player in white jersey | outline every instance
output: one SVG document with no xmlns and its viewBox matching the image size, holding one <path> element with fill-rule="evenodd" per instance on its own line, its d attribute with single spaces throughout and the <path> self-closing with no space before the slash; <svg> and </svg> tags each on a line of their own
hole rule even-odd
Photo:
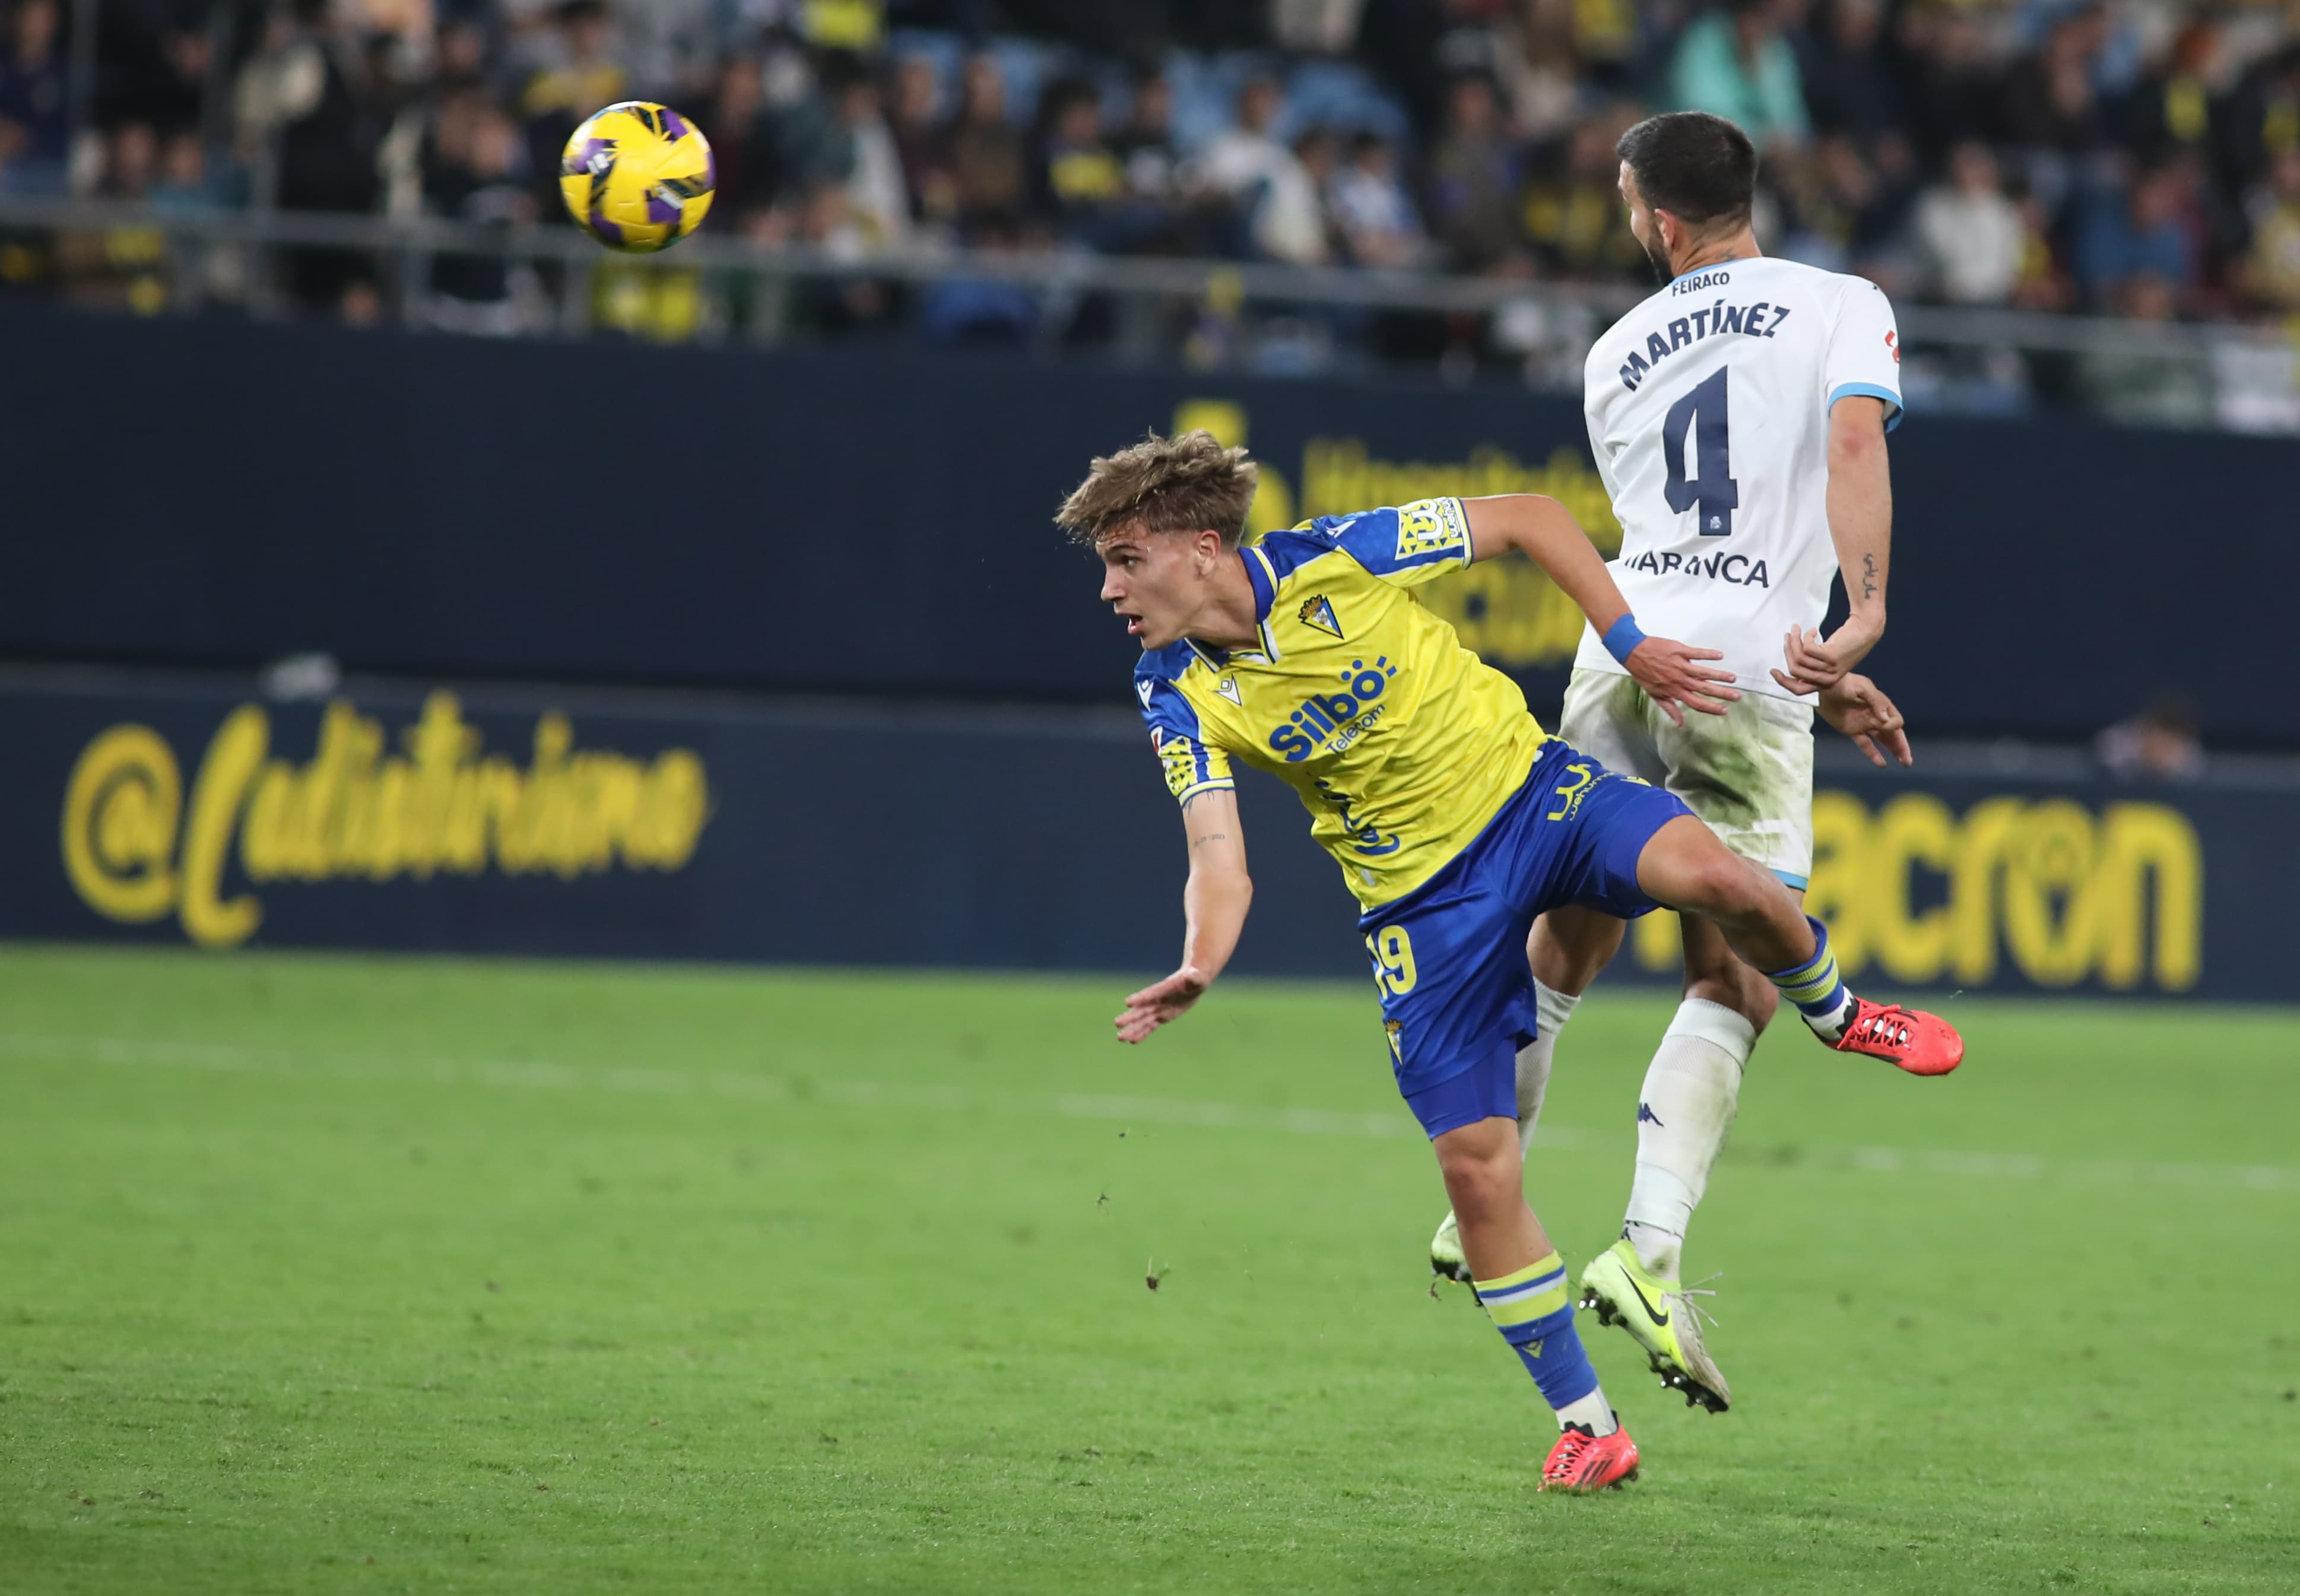
<svg viewBox="0 0 2300 1596">
<path fill-rule="evenodd" d="M 1611 768 L 1676 794 L 1734 849 L 1802 894 L 1812 865 L 1812 726 L 1815 707 L 1881 764 L 1880 744 L 1908 763 L 1901 718 L 1874 685 L 1852 670 L 1884 632 L 1891 510 L 1885 436 L 1900 416 L 1897 335 L 1888 299 L 1873 283 L 1761 254 L 1750 226 L 1757 156 L 1746 134 L 1718 116 L 1685 112 L 1647 119 L 1620 140 L 1621 186 L 1634 230 L 1666 285 L 1597 340 L 1585 367 L 1585 411 L 1592 453 L 1624 531 L 1612 574 L 1641 624 L 1720 652 L 1734 679 L 1723 709 L 1651 700 L 1616 662 L 1629 639 L 1585 634 L 1564 702 L 1560 735 Z M 1681 1242 L 1733 1117 L 1743 1066 L 1778 1003 L 1773 987 L 1698 921 L 1684 921 L 1685 998 L 1649 1068 L 1638 1101 L 1639 1158 L 1621 1240 L 1583 1271 L 1583 1304 L 1635 1335 L 1665 1383 L 1715 1412 L 1727 1409 L 1730 1391 L 1702 1342 L 1696 1309 L 1679 1282 Z M 1545 915 L 1530 938 L 1540 1035 L 1518 1057 L 1521 1137 L 1530 1143 L 1559 1028 L 1621 943 L 1624 922 L 1577 908 Z M 1838 571 L 1847 581 L 1850 619 L 1824 641 L 1818 632 Z M 1432 1268 L 1453 1274 L 1451 1217 L 1432 1243 Z"/>
</svg>

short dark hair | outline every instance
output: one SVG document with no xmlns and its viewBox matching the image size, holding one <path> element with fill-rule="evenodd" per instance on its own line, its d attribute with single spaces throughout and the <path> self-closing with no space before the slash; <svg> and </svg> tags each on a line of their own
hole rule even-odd
<svg viewBox="0 0 2300 1596">
<path fill-rule="evenodd" d="M 1728 119 L 1701 112 L 1677 112 L 1650 117 L 1631 127 L 1619 140 L 1615 153 L 1629 165 L 1646 204 L 1668 212 L 1697 229 L 1718 223 L 1745 225 L 1751 217 L 1757 166 L 1756 150 L 1746 133 Z"/>
</svg>

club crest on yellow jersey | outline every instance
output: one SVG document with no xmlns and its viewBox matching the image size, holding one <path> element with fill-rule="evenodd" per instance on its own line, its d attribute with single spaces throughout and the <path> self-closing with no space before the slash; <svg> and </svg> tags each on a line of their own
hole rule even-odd
<svg viewBox="0 0 2300 1596">
<path fill-rule="evenodd" d="M 1303 603 L 1298 611 L 1298 618 L 1304 624 L 1328 634 L 1338 639 L 1343 639 L 1344 634 L 1330 602 L 1323 594 L 1313 595 Z"/>
</svg>

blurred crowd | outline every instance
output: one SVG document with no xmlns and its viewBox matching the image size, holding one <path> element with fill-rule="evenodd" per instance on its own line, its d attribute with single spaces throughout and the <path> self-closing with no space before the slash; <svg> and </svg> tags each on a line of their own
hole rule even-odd
<svg viewBox="0 0 2300 1596">
<path fill-rule="evenodd" d="M 1759 234 L 1774 252 L 1872 277 L 1904 298 L 2159 319 L 2300 312 L 2300 47 L 2280 7 L 2075 0 L 99 0 L 92 72 L 75 81 L 68 4 L 12 0 L 0 31 L 0 193 L 75 192 L 146 201 L 162 212 L 239 206 L 447 217 L 499 226 L 558 221 L 558 151 L 582 116 L 620 97 L 657 98 L 687 109 L 712 137 L 720 167 L 712 229 L 862 256 L 887 245 L 1211 255 L 1356 269 L 1421 269 L 1530 279 L 1651 281 L 1614 190 L 1618 133 L 1652 109 L 1698 107 L 1740 121 L 1765 152 Z M 516 287 L 500 261 L 443 261 L 432 284 L 446 320 L 510 320 Z M 302 252 L 284 288 L 297 302 L 362 314 L 373 275 L 354 254 Z M 108 237 L 91 260 L 44 262 L 19 243 L 0 249 L 0 281 L 46 272 L 133 293 L 136 247 Z M 1002 314 L 995 283 L 954 286 L 954 314 Z M 868 319 L 874 288 L 860 284 L 834 310 Z"/>
</svg>

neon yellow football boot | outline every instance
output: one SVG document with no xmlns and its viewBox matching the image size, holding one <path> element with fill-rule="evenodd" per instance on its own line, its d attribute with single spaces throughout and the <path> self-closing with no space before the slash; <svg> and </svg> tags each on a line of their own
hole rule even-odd
<svg viewBox="0 0 2300 1596">
<path fill-rule="evenodd" d="M 1454 1280 L 1465 1284 L 1472 1284 L 1472 1274 L 1462 1245 L 1455 1217 L 1450 1209 L 1431 1241 L 1429 1250 L 1430 1266 L 1433 1276 Z"/>
<path fill-rule="evenodd" d="M 1729 1388 L 1705 1349 L 1693 1295 L 1713 1295 L 1709 1292 L 1688 1293 L 1674 1279 L 1664 1279 L 1645 1269 L 1630 1241 L 1624 1237 L 1582 1270 L 1580 1307 L 1595 1309 L 1602 1325 L 1622 1326 L 1647 1353 L 1652 1369 L 1661 1376 L 1664 1387 L 1685 1394 L 1688 1406 L 1698 1404 L 1712 1413 L 1724 1413 L 1729 1406 Z"/>
</svg>

